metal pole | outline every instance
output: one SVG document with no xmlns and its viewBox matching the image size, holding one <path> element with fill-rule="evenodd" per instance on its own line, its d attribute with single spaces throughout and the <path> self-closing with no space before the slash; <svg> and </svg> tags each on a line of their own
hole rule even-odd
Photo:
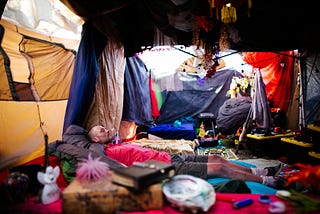
<svg viewBox="0 0 320 214">
<path fill-rule="evenodd" d="M 299 93 L 299 126 L 300 130 L 304 129 L 306 126 L 305 115 L 304 106 L 304 102 L 303 83 L 302 74 L 300 65 L 300 61 L 299 60 L 298 71 L 298 75 Z"/>
</svg>

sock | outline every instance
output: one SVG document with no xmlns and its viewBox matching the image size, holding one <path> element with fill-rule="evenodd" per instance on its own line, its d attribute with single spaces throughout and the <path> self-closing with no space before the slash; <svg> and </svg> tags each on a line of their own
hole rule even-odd
<svg viewBox="0 0 320 214">
<path fill-rule="evenodd" d="M 264 168 L 251 168 L 251 170 L 254 175 L 261 176 L 266 176 L 268 173 L 268 169 Z"/>
<path fill-rule="evenodd" d="M 270 187 L 276 187 L 277 183 L 277 180 L 272 176 L 262 176 L 261 175 L 262 181 L 263 179 L 262 184 L 266 185 Z"/>
</svg>

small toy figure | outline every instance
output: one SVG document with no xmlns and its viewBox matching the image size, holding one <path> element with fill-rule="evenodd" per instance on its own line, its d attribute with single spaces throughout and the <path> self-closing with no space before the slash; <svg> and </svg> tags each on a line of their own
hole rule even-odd
<svg viewBox="0 0 320 214">
<path fill-rule="evenodd" d="M 54 169 L 52 166 L 48 166 L 46 169 L 45 173 L 43 172 L 38 172 L 37 177 L 38 181 L 42 184 L 44 185 L 41 195 L 41 200 L 43 204 L 49 204 L 56 201 L 60 198 L 60 190 L 56 182 L 60 172 L 59 166 L 56 166 Z"/>
</svg>

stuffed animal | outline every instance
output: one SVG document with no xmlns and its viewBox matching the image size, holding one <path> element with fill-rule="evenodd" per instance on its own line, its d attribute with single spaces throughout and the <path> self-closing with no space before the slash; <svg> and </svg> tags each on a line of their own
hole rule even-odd
<svg viewBox="0 0 320 214">
<path fill-rule="evenodd" d="M 38 172 L 37 177 L 37 178 L 40 183 L 44 185 L 42 191 L 41 196 L 41 200 L 43 204 L 49 204 L 56 201 L 60 198 L 60 190 L 56 182 L 60 172 L 60 170 L 59 166 L 56 166 L 54 169 L 52 166 L 48 166 L 46 169 L 45 173 L 43 172 Z"/>
</svg>

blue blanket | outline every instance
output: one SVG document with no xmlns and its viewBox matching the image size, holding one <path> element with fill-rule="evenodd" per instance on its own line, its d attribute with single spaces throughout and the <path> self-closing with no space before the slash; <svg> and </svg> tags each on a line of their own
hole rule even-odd
<svg viewBox="0 0 320 214">
<path fill-rule="evenodd" d="M 265 185 L 255 182 L 247 181 L 246 183 L 247 185 L 250 189 L 252 194 L 275 194 L 277 190 L 273 188 L 271 188 Z M 231 179 L 225 178 L 211 178 L 206 180 L 211 184 L 216 184 L 230 180 Z M 257 166 L 250 164 L 240 161 L 236 160 L 231 160 L 234 162 L 241 165 L 251 168 L 255 168 Z"/>
<path fill-rule="evenodd" d="M 164 139 L 176 139 L 193 140 L 196 138 L 196 134 L 192 123 L 184 123 L 180 125 L 182 126 L 174 126 L 174 125 L 170 123 L 171 124 L 159 124 L 153 127 L 149 128 L 147 132 L 156 136 L 160 137 Z"/>
</svg>

